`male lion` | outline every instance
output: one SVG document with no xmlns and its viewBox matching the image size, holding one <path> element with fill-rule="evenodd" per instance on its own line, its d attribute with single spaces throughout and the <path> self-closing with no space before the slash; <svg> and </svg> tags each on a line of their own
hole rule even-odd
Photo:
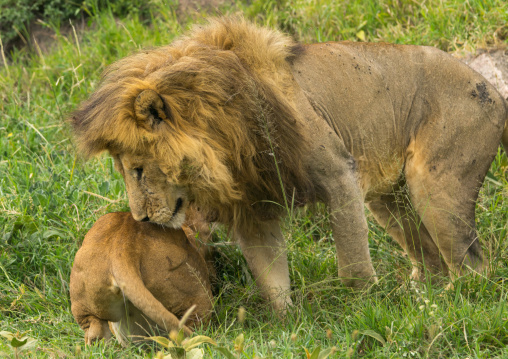
<svg viewBox="0 0 508 359">
<path fill-rule="evenodd" d="M 279 32 L 256 26 L 240 18 L 212 19 L 170 45 L 137 53 L 120 60 L 107 69 L 99 86 L 73 115 L 73 126 L 82 151 L 88 156 L 107 150 L 114 156 L 117 167 L 125 179 L 130 206 L 135 219 L 176 227 L 182 223 L 187 205 L 193 202 L 231 228 L 264 295 L 280 310 L 290 303 L 288 266 L 283 238 L 279 226 L 281 216 L 288 207 L 321 200 L 328 204 L 338 260 L 338 274 L 347 284 L 358 288 L 376 279 L 368 248 L 368 229 L 363 206 L 364 201 L 376 218 L 407 252 L 414 265 L 413 276 L 418 277 L 423 266 L 432 272 L 459 274 L 467 267 L 480 271 L 484 260 L 475 227 L 475 204 L 479 189 L 501 141 L 508 148 L 507 111 L 505 101 L 484 78 L 446 53 L 430 47 L 344 42 L 300 45 Z"/>
<path fill-rule="evenodd" d="M 178 328 L 179 318 L 193 305 L 197 305 L 186 324 L 193 325 L 206 318 L 212 308 L 209 275 L 205 261 L 192 242 L 186 236 L 183 230 L 167 228 L 151 223 L 140 223 L 135 221 L 129 212 L 117 212 L 102 216 L 89 231 L 76 255 L 70 279 L 71 310 L 77 322 L 85 332 L 85 342 L 88 346 L 99 339 L 110 339 L 112 329 L 120 343 L 125 346 L 129 341 L 129 336 L 148 336 L 161 330 L 168 331 Z M 186 333 L 190 335 L 190 328 L 184 327 Z M 185 227 L 186 232 L 192 233 L 192 229 Z"/>
</svg>

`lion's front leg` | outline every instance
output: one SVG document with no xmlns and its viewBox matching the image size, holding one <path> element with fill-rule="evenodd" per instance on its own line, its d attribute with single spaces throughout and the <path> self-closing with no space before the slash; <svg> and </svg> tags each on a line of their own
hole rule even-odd
<svg viewBox="0 0 508 359">
<path fill-rule="evenodd" d="M 345 285 L 356 288 L 363 288 L 373 282 L 377 282 L 376 274 L 372 264 L 368 244 L 368 227 L 364 210 L 364 199 L 357 174 L 355 162 L 348 152 L 339 148 L 335 153 L 331 153 L 322 146 L 319 155 L 320 160 L 313 163 L 316 182 L 321 190 L 321 196 L 328 206 L 333 235 L 336 248 L 339 276 Z"/>
<path fill-rule="evenodd" d="M 290 288 L 290 282 L 286 248 L 278 220 L 262 222 L 251 231 L 242 230 L 242 229 L 236 231 L 235 236 L 257 284 L 259 287 L 263 296 L 268 300 L 276 311 L 283 314 L 287 306 L 292 304 L 289 294 Z"/>
<path fill-rule="evenodd" d="M 361 289 L 374 282 L 377 282 L 376 274 L 372 264 L 368 244 L 368 229 L 364 211 L 363 202 L 350 196 L 344 196 L 348 198 L 335 198 L 330 201 L 330 218 L 337 255 L 338 267 L 338 274 L 344 284 L 351 287 Z"/>
</svg>

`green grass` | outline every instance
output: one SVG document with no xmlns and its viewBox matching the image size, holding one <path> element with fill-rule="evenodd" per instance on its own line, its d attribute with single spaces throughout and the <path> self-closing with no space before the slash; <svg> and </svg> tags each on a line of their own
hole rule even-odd
<svg viewBox="0 0 508 359">
<path fill-rule="evenodd" d="M 19 50 L 9 54 L 8 65 L 0 69 L 0 331 L 30 331 L 29 335 L 38 340 L 36 348 L 26 353 L 26 357 L 75 357 L 77 345 L 85 357 L 153 357 L 160 347 L 154 346 L 147 351 L 133 347 L 124 350 L 115 344 L 84 348 L 83 334 L 70 313 L 68 282 L 74 255 L 86 232 L 99 216 L 111 211 L 128 209 L 123 181 L 113 168 L 113 161 L 105 155 L 85 163 L 77 156 L 66 117 L 94 88 L 103 69 L 113 61 L 138 49 L 168 43 L 194 22 L 202 20 L 202 13 L 185 20 L 155 1 L 151 27 L 146 27 L 137 17 L 114 19 L 110 13 L 103 12 L 91 17 L 87 31 L 79 34 L 56 32 L 52 49 L 44 54 Z M 492 166 L 477 206 L 477 223 L 484 248 L 490 259 L 490 274 L 486 277 L 465 277 L 458 281 L 452 291 L 446 291 L 443 286 L 412 285 L 409 280 L 410 263 L 396 244 L 369 217 L 371 253 L 380 279 L 380 284 L 364 293 L 353 293 L 338 281 L 333 243 L 325 209 L 317 206 L 287 221 L 284 232 L 288 242 L 294 305 L 285 321 L 275 320 L 257 292 L 240 252 L 235 247 L 219 247 L 221 266 L 220 287 L 211 324 L 198 331 L 232 350 L 234 338 L 244 332 L 246 357 L 305 358 L 304 348 L 337 346 L 335 357 L 394 358 L 477 358 L 508 357 L 508 288 L 504 279 L 508 277 L 508 185 L 506 177 L 507 159 L 501 152 Z M 413 1 L 279 1 L 255 1 L 251 4 L 221 9 L 224 13 L 241 11 L 259 23 L 281 28 L 303 41 L 356 40 L 382 41 L 431 45 L 450 51 L 472 50 L 479 46 L 507 43 L 508 6 L 504 0 L 468 1 L 449 0 Z M 0 354 L 14 355 L 4 338 L 0 337 Z M 240 305 L 247 309 L 247 318 L 243 324 L 236 320 Z M 208 357 L 221 357 L 205 346 Z"/>
</svg>

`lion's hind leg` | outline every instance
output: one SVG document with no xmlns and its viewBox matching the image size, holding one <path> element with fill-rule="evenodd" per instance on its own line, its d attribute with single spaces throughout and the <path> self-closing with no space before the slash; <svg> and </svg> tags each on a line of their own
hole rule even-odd
<svg viewBox="0 0 508 359">
<path fill-rule="evenodd" d="M 367 206 L 377 221 L 399 244 L 407 253 L 413 265 L 413 270 L 410 278 L 417 280 L 425 281 L 425 275 L 427 271 L 431 274 L 447 275 L 448 269 L 446 264 L 440 255 L 438 247 L 434 243 L 428 231 L 408 199 L 406 188 L 403 183 L 394 188 L 392 193 L 385 194 L 374 200 L 369 202 Z"/>
<path fill-rule="evenodd" d="M 492 161 L 497 145 L 495 141 L 492 150 L 477 154 L 458 144 L 453 144 L 462 154 L 449 153 L 449 158 L 436 159 L 435 152 L 440 151 L 415 150 L 406 164 L 406 179 L 409 189 L 409 195 L 413 205 L 445 261 L 453 277 L 462 275 L 466 269 L 482 272 L 485 267 L 484 258 L 475 225 L 475 206 L 482 182 Z M 490 146 L 486 142 L 485 147 Z"/>
<path fill-rule="evenodd" d="M 469 268 L 475 271 L 484 271 L 485 262 L 475 225 L 475 206 L 482 183 L 491 164 L 498 151 L 498 146 L 501 141 L 506 118 L 506 111 L 503 98 L 480 76 L 467 67 L 451 63 L 448 72 L 443 72 L 441 66 L 451 59 L 447 57 L 432 65 L 433 78 L 440 76 L 447 76 L 449 81 L 446 87 L 436 80 L 426 91 L 426 110 L 419 126 L 411 137 L 406 150 L 405 177 L 409 190 L 410 200 L 447 264 L 452 276 L 462 275 Z"/>
</svg>

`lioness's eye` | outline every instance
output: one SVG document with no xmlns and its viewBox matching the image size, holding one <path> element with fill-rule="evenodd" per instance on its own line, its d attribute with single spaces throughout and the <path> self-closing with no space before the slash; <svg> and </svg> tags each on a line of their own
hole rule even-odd
<svg viewBox="0 0 508 359">
<path fill-rule="evenodd" d="M 139 167 L 134 169 L 135 170 L 137 175 L 137 179 L 138 181 L 141 180 L 143 171 L 143 168 L 142 167 Z"/>
</svg>

